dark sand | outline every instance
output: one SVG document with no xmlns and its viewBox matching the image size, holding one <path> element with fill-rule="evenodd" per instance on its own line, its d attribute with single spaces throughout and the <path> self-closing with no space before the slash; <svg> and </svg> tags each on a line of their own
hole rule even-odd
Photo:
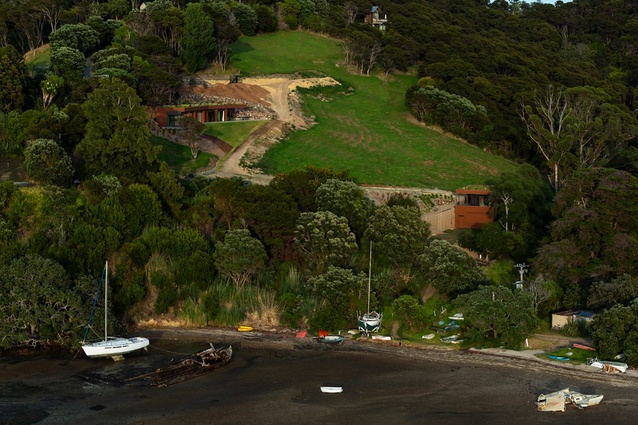
<svg viewBox="0 0 638 425">
<path fill-rule="evenodd" d="M 173 330 L 141 332 L 152 340 L 149 352 L 131 355 L 121 363 L 105 359 L 86 359 L 83 355 L 51 354 L 18 358 L 6 355 L 0 356 L 0 424 L 247 424 L 517 424 L 633 424 L 638 419 L 638 379 L 634 376 L 605 374 L 565 367 L 545 362 L 451 350 L 427 350 L 346 340 L 342 346 L 327 346 L 307 338 L 303 340 L 277 335 L 248 335 L 230 331 Z M 200 377 L 165 388 L 148 387 L 150 380 L 132 378 L 164 365 L 172 358 L 182 357 L 166 351 L 192 353 L 206 348 L 209 341 L 217 346 L 233 344 L 234 358 L 229 364 Z M 605 396 L 601 405 L 580 410 L 568 405 L 565 413 L 537 412 L 535 402 L 538 395 L 568 387 L 586 393 L 601 393 Z M 342 394 L 322 394 L 321 385 L 343 386 Z"/>
</svg>

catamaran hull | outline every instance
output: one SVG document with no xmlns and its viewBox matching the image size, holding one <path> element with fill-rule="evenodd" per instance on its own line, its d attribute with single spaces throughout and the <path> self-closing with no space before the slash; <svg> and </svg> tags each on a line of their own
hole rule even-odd
<svg viewBox="0 0 638 425">
<path fill-rule="evenodd" d="M 110 338 L 106 341 L 101 341 L 86 343 L 82 344 L 82 348 L 87 357 L 91 358 L 114 357 L 121 356 L 145 348 L 149 345 L 149 339 L 142 337 L 134 337 L 132 338 Z"/>
</svg>

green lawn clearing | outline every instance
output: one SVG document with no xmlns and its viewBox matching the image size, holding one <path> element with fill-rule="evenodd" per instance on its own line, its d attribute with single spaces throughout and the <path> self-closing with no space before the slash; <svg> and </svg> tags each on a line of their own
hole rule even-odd
<svg viewBox="0 0 638 425">
<path fill-rule="evenodd" d="M 247 137 L 255 131 L 264 125 L 269 121 L 263 120 L 261 121 L 235 121 L 227 122 L 207 123 L 203 134 L 216 137 L 226 142 L 235 148 L 242 144 Z"/>
<path fill-rule="evenodd" d="M 37 71 L 41 71 L 43 72 L 49 69 L 50 65 L 50 50 L 51 49 L 47 48 L 38 54 L 31 60 L 26 64 L 30 72 Z"/>
<path fill-rule="evenodd" d="M 387 82 L 377 77 L 351 74 L 339 64 L 343 54 L 339 41 L 304 32 L 278 32 L 256 37 L 243 37 L 232 46 L 231 66 L 242 71 L 242 75 L 276 74 L 297 72 L 304 76 L 324 74 L 343 82 L 350 89 L 346 94 L 331 96 L 330 102 L 323 96 L 304 96 L 304 113 L 315 116 L 316 125 L 307 130 L 298 131 L 269 150 L 260 165 L 270 174 L 284 173 L 310 165 L 341 170 L 348 169 L 359 183 L 416 187 L 435 187 L 451 190 L 468 185 L 492 183 L 498 174 L 516 168 L 512 162 L 455 139 L 450 138 L 414 122 L 404 104 L 404 96 L 407 89 L 416 82 L 416 76 L 406 75 L 392 76 Z"/>
<path fill-rule="evenodd" d="M 164 161 L 180 175 L 187 175 L 200 169 L 208 167 L 211 161 L 214 156 L 209 153 L 204 152 L 200 152 L 196 159 L 192 159 L 191 151 L 189 147 L 174 143 L 166 139 L 156 136 L 151 136 L 151 144 L 163 146 L 158 158 Z"/>
<path fill-rule="evenodd" d="M 542 354 L 541 353 L 540 357 L 551 360 L 559 362 L 571 363 L 576 364 L 586 364 L 590 358 L 596 357 L 596 352 L 592 351 L 569 347 L 565 347 L 550 353 Z M 568 360 L 561 360 L 553 359 L 548 356 L 553 356 Z"/>
</svg>

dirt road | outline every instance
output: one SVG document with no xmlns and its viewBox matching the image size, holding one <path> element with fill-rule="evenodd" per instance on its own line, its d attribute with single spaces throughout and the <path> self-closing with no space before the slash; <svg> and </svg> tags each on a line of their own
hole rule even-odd
<svg viewBox="0 0 638 425">
<path fill-rule="evenodd" d="M 250 87 L 258 87 L 266 90 L 270 94 L 261 99 L 277 114 L 278 119 L 274 120 L 251 135 L 216 168 L 215 176 L 230 177 L 239 176 L 260 184 L 267 184 L 273 177 L 240 166 L 241 160 L 246 154 L 254 160 L 264 154 L 268 147 L 260 144 L 260 140 L 278 140 L 287 133 L 287 128 L 303 129 L 308 127 L 309 123 L 303 115 L 299 106 L 300 100 L 293 91 L 299 87 L 311 87 L 317 85 L 328 85 L 339 84 L 336 80 L 328 77 L 324 78 L 305 78 L 301 79 L 279 77 L 275 78 L 248 78 L 242 79 L 242 85 Z M 228 91 L 235 85 L 229 84 L 224 88 Z M 232 92 L 226 91 L 228 96 L 232 96 Z M 241 96 L 241 92 L 237 92 L 236 96 Z"/>
</svg>

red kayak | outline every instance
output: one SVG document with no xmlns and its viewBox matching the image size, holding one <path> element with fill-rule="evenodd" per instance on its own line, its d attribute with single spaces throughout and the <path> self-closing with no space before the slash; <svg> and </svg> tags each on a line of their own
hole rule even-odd
<svg viewBox="0 0 638 425">
<path fill-rule="evenodd" d="M 582 350 L 596 351 L 596 349 L 592 347 L 586 345 L 575 343 L 573 345 L 574 348 L 584 349 Z"/>
</svg>

